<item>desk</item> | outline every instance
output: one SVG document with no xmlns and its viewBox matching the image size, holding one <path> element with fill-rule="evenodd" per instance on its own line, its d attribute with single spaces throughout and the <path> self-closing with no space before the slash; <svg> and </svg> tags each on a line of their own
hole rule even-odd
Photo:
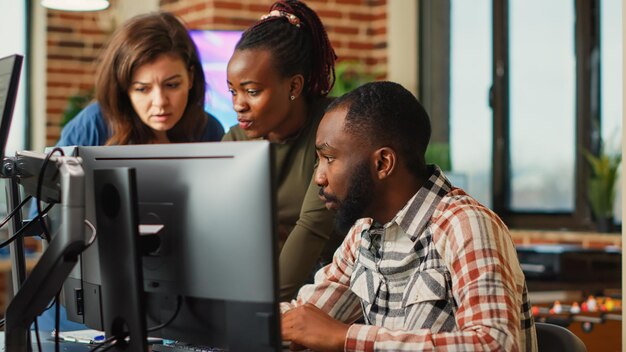
<svg viewBox="0 0 626 352">
<path fill-rule="evenodd" d="M 63 342 L 60 346 L 60 351 L 67 352 L 86 352 L 90 351 L 93 347 L 89 345 L 73 343 Z M 48 340 L 48 336 L 44 336 L 40 333 L 41 346 L 43 352 L 55 352 L 55 344 L 53 340 Z M 4 331 L 0 331 L 0 351 L 5 352 L 5 338 Z M 33 351 L 38 351 L 37 346 L 36 339 L 36 335 L 32 332 L 31 337 L 33 344 Z"/>
</svg>

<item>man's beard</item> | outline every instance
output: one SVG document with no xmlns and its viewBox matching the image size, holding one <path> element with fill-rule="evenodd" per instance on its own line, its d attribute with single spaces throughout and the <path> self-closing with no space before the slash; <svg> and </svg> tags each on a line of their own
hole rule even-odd
<svg viewBox="0 0 626 352">
<path fill-rule="evenodd" d="M 359 219 L 365 216 L 364 212 L 370 205 L 373 199 L 374 183 L 369 170 L 369 162 L 365 160 L 357 166 L 349 181 L 348 190 L 345 200 L 339 200 L 334 196 L 325 194 L 322 189 L 320 193 L 328 200 L 336 202 L 337 206 L 337 211 L 335 219 L 335 225 L 337 230 L 342 234 L 346 234 L 355 222 Z"/>
</svg>

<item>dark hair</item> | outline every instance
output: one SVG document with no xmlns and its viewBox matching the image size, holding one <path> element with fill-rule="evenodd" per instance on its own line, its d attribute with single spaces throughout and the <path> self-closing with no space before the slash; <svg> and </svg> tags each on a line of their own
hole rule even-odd
<svg viewBox="0 0 626 352">
<path fill-rule="evenodd" d="M 96 98 L 112 133 L 106 144 L 138 144 L 147 143 L 154 139 L 155 135 L 152 129 L 141 121 L 132 106 L 128 93 L 134 71 L 142 65 L 152 62 L 162 55 L 174 55 L 180 58 L 193 76 L 192 88 L 190 89 L 186 108 L 181 119 L 171 130 L 166 132 L 171 142 L 190 142 L 198 140 L 207 121 L 203 108 L 205 89 L 205 80 L 196 47 L 182 23 L 171 13 L 161 12 L 136 16 L 123 24 L 113 35 L 100 58 L 96 75 Z"/>
<path fill-rule="evenodd" d="M 236 45 L 235 50 L 257 49 L 268 50 L 272 53 L 276 70 L 283 77 L 287 77 L 297 74 L 303 74 L 305 82 L 304 96 L 310 98 L 324 96 L 332 89 L 335 81 L 335 72 L 334 68 L 336 56 L 323 25 L 317 14 L 305 4 L 296 0 L 276 1 L 270 8 L 270 12 L 274 11 L 281 14 L 277 16 L 268 16 L 246 30 Z"/>
<path fill-rule="evenodd" d="M 392 147 L 404 160 L 408 169 L 418 177 L 424 176 L 425 168 L 425 162 L 424 155 L 431 136 L 431 128 L 429 116 L 417 99 L 407 90 L 399 84 L 392 82 L 379 81 L 368 83 L 346 94 L 335 100 L 327 107 L 326 112 L 342 108 L 347 110 L 344 129 L 348 132 L 377 147 L 386 146 Z"/>
</svg>

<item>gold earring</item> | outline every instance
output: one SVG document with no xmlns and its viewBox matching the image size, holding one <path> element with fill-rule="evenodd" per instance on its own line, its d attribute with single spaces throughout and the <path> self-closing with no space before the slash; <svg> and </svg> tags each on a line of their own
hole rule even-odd
<svg viewBox="0 0 626 352">
<path fill-rule="evenodd" d="M 290 100 L 293 100 L 291 101 L 295 100 L 296 97 L 292 95 L 290 96 Z"/>
</svg>

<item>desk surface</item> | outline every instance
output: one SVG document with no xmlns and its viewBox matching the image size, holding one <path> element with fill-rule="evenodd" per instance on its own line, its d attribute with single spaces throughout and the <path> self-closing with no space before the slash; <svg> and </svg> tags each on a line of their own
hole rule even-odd
<svg viewBox="0 0 626 352">
<path fill-rule="evenodd" d="M 60 345 L 60 351 L 69 352 L 87 352 L 91 350 L 93 346 L 82 344 L 67 342 L 62 342 Z M 45 334 L 40 333 L 41 347 L 41 351 L 46 352 L 55 352 L 55 345 L 54 341 L 49 339 L 49 334 Z M 0 351 L 6 351 L 5 346 L 4 331 L 0 331 Z M 33 344 L 33 351 L 38 351 L 36 336 L 32 332 L 31 337 Z"/>
</svg>

